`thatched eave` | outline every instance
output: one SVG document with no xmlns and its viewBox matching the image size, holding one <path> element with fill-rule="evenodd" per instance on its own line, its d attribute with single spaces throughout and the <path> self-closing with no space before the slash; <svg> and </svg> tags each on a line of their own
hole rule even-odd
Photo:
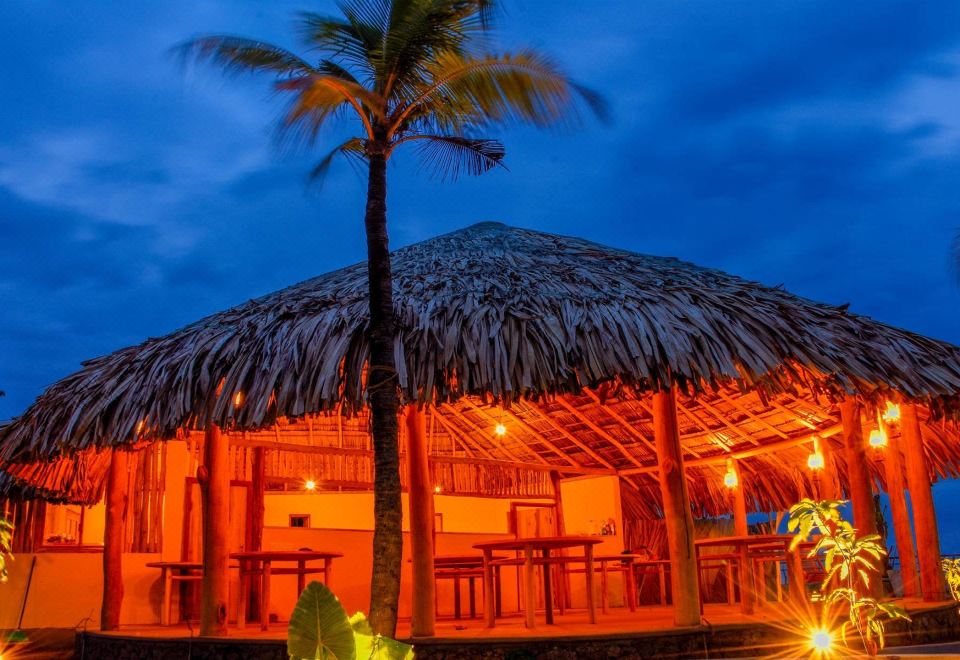
<svg viewBox="0 0 960 660">
<path fill-rule="evenodd" d="M 693 393 L 723 384 L 770 393 L 806 388 L 833 396 L 852 392 L 866 397 L 893 392 L 927 406 L 935 414 L 954 413 L 960 390 L 960 348 L 782 291 L 677 260 L 635 254 L 577 239 L 484 223 L 397 250 L 392 254 L 399 335 L 396 347 L 399 381 L 405 400 L 453 401 L 465 394 L 511 400 L 580 392 L 580 388 L 615 379 L 639 392 L 674 386 Z M 0 462 L 47 459 L 63 453 L 151 438 L 171 438 L 184 429 L 201 427 L 209 420 L 226 428 L 261 429 L 285 418 L 338 409 L 349 411 L 363 408 L 367 342 L 366 265 L 361 263 L 321 276 L 211 316 L 178 331 L 85 363 L 81 370 L 53 385 L 0 435 Z M 235 406 L 235 393 L 242 392 L 242 405 Z"/>
</svg>

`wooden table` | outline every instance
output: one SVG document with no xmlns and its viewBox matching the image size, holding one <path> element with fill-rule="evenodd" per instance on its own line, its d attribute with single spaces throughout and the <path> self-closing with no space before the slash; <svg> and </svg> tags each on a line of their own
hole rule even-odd
<svg viewBox="0 0 960 660">
<path fill-rule="evenodd" d="M 343 557 L 342 553 L 325 551 L 299 550 L 296 551 L 262 551 L 240 552 L 230 554 L 230 558 L 238 560 L 240 575 L 240 589 L 237 621 L 238 627 L 244 627 L 246 623 L 246 608 L 249 595 L 249 581 L 259 574 L 261 580 L 260 599 L 260 622 L 262 631 L 269 628 L 269 617 L 270 579 L 273 574 L 297 574 L 297 597 L 304 591 L 306 575 L 322 573 L 324 585 L 331 587 L 332 563 L 333 559 Z M 276 562 L 294 563 L 296 567 L 289 567 L 273 569 L 272 564 Z M 323 566 L 308 567 L 307 562 L 323 560 Z"/>
<path fill-rule="evenodd" d="M 552 597 L 552 587 L 550 577 L 551 551 L 577 547 L 582 547 L 584 551 L 583 557 L 562 558 L 563 561 L 583 561 L 585 565 L 586 595 L 590 623 L 596 623 L 596 609 L 593 592 L 594 568 L 593 547 L 602 542 L 602 538 L 591 536 L 557 536 L 508 539 L 478 543 L 473 546 L 483 551 L 484 593 L 484 610 L 486 626 L 492 629 L 495 625 L 495 608 L 493 600 L 494 582 L 493 554 L 495 550 L 523 552 L 525 604 L 525 627 L 531 629 L 536 627 L 536 583 L 535 564 L 543 566 L 543 576 L 546 620 L 547 624 L 553 624 Z M 535 563 L 535 554 L 538 550 L 543 558 Z"/>
<path fill-rule="evenodd" d="M 161 572 L 162 596 L 161 602 L 160 621 L 161 626 L 170 626 L 170 612 L 172 601 L 172 587 L 174 581 L 199 581 L 202 577 L 202 563 L 186 561 L 161 561 L 147 563 L 145 567 L 154 568 L 159 568 Z"/>
<path fill-rule="evenodd" d="M 791 600 L 797 603 L 803 602 L 804 594 L 802 560 L 798 548 L 790 549 L 794 535 L 766 534 L 762 535 L 730 536 L 701 539 L 694 541 L 699 561 L 701 556 L 700 549 L 707 547 L 733 547 L 738 558 L 739 577 L 741 592 L 741 611 L 745 614 L 753 614 L 756 600 L 756 590 L 753 571 L 751 565 L 751 550 L 762 546 L 766 549 L 773 548 L 777 551 L 781 551 L 787 566 L 788 587 Z M 711 555 L 703 555 L 706 560 Z"/>
</svg>

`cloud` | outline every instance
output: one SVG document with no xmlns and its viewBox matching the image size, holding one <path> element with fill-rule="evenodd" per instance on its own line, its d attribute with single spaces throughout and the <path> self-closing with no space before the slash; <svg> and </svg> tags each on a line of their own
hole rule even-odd
<svg viewBox="0 0 960 660">
<path fill-rule="evenodd" d="M 610 97 L 615 121 L 557 134 L 516 127 L 491 132 L 506 143 L 508 170 L 447 185 L 419 175 L 412 153 L 400 155 L 389 170 L 391 244 L 398 246 L 486 219 L 574 235 L 647 253 L 674 255 L 786 288 L 939 337 L 960 341 L 948 245 L 959 222 L 958 181 L 960 6 L 952 2 L 769 3 L 762 0 L 594 2 L 573 11 L 561 3 L 512 1 L 503 20 L 502 44 L 540 46 L 552 53 L 576 78 Z M 5 345 L 0 365 L 0 419 L 17 413 L 52 380 L 69 372 L 83 359 L 171 330 L 208 313 L 363 258 L 363 184 L 346 165 L 335 168 L 322 191 L 305 189 L 304 177 L 315 155 L 278 152 L 270 138 L 277 107 L 262 79 L 228 79 L 205 69 L 183 72 L 168 52 L 173 43 L 203 32 L 230 32 L 264 37 L 290 45 L 289 20 L 301 4 L 172 0 L 154 4 L 90 2 L 68 13 L 51 0 L 0 3 L 0 22 L 9 27 L 0 84 L 13 100 L 0 106 L 0 248 L 0 341 Z M 333 11 L 333 2 L 318 2 L 315 9 Z"/>
</svg>

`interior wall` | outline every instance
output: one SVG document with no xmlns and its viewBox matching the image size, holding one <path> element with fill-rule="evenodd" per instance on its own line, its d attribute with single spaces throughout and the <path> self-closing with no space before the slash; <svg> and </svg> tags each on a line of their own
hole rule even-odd
<svg viewBox="0 0 960 660">
<path fill-rule="evenodd" d="M 265 527 L 288 527 L 291 514 L 310 515 L 310 527 L 349 530 L 374 530 L 373 507 L 373 492 L 268 492 L 265 496 Z M 507 534 L 509 530 L 509 514 L 512 503 L 520 500 L 476 497 L 446 496 L 441 494 L 434 497 L 435 513 L 442 515 L 442 528 L 444 532 L 487 533 Z M 402 495 L 404 531 L 408 531 L 409 510 L 407 494 Z M 545 503 L 552 504 L 554 500 L 521 500 L 526 503 Z"/>
<path fill-rule="evenodd" d="M 332 550 L 345 555 L 333 563 L 333 588 L 350 613 L 369 609 L 370 566 L 372 562 L 373 494 L 368 492 L 297 493 L 267 493 L 265 504 L 264 549 L 285 550 L 303 548 Z M 18 555 L 11 568 L 10 582 L 0 587 L 0 628 L 16 628 L 29 568 L 37 559 L 22 627 L 74 627 L 87 619 L 92 628 L 98 626 L 102 588 L 102 552 L 60 552 Z M 122 624 L 157 624 L 161 597 L 160 570 L 145 567 L 148 562 L 181 558 L 185 480 L 194 474 L 195 467 L 184 442 L 175 441 L 168 444 L 162 554 L 124 554 L 124 594 Z M 553 504 L 553 499 L 523 500 L 437 495 L 434 500 L 436 513 L 442 516 L 442 531 L 436 535 L 437 554 L 477 554 L 474 543 L 509 536 L 509 516 L 512 502 Z M 596 533 L 601 522 L 614 518 L 618 534 L 603 538 L 596 554 L 612 554 L 622 550 L 619 487 L 614 476 L 562 481 L 563 516 L 567 534 Z M 279 575 L 272 579 L 270 612 L 285 621 L 296 602 L 296 577 Z M 99 503 L 85 512 L 84 543 L 103 543 L 103 505 Z M 503 605 L 505 612 L 519 611 L 517 569 L 507 567 L 502 571 Z M 409 538 L 405 532 L 400 616 L 409 616 L 410 586 Z M 452 581 L 439 581 L 438 598 L 442 614 L 452 614 Z M 574 607 L 583 604 L 583 574 L 570 576 Z M 289 514 L 309 514 L 310 529 L 289 528 Z M 233 570 L 230 619 L 235 616 L 238 584 Z M 619 602 L 617 579 L 611 578 L 611 603 Z M 475 585 L 478 609 L 482 607 L 482 584 Z M 467 583 L 462 584 L 463 608 L 467 612 Z M 404 494 L 404 529 L 408 530 L 407 499 Z"/>
<path fill-rule="evenodd" d="M 594 547 L 594 557 L 617 555 L 624 551 L 623 524 L 619 477 L 614 476 L 587 476 L 561 480 L 560 487 L 564 533 L 571 535 L 597 536 L 602 542 Z M 624 595 L 624 579 L 621 573 L 611 573 L 608 577 L 609 602 L 613 606 L 622 606 Z M 581 573 L 571 577 L 570 588 L 573 607 L 586 607 L 585 582 Z M 607 525 L 609 532 L 611 520 L 614 534 L 601 535 L 602 526 Z M 599 575 L 594 582 L 599 583 Z"/>
</svg>

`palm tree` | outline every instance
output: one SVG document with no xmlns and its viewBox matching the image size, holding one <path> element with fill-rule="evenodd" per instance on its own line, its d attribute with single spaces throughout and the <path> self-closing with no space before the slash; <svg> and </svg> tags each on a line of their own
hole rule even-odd
<svg viewBox="0 0 960 660">
<path fill-rule="evenodd" d="M 601 99 L 573 82 L 548 58 L 532 49 L 500 54 L 487 51 L 494 0 L 342 0 L 337 16 L 302 13 L 297 24 L 308 55 L 304 56 L 260 40 L 229 36 L 207 36 L 190 40 L 179 49 L 187 59 L 214 63 L 233 73 L 265 73 L 273 78 L 273 87 L 289 100 L 280 127 L 309 142 L 336 120 L 351 120 L 358 133 L 330 151 L 319 163 L 312 174 L 321 178 L 337 155 L 361 159 L 369 170 L 365 221 L 369 278 L 369 361 L 368 390 L 375 463 L 375 522 L 370 620 L 377 633 L 394 635 L 399 595 L 402 541 L 398 438 L 399 398 L 394 358 L 395 322 L 386 211 L 387 162 L 401 144 L 417 145 L 428 165 L 446 175 L 481 174 L 501 165 L 505 150 L 498 140 L 481 137 L 481 131 L 493 125 L 524 121 L 543 127 L 578 118 L 583 108 L 602 113 Z"/>
</svg>

